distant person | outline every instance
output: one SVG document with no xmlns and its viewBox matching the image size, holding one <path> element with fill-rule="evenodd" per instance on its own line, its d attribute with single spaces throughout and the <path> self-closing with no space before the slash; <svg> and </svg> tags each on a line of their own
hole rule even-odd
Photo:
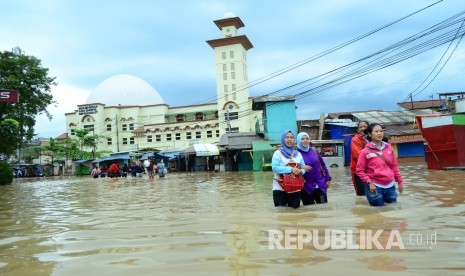
<svg viewBox="0 0 465 276">
<path fill-rule="evenodd" d="M 132 177 L 136 177 L 137 173 L 137 167 L 138 167 L 136 163 L 137 162 L 132 162 L 131 167 L 131 175 Z"/>
<path fill-rule="evenodd" d="M 300 195 L 303 205 L 322 204 L 328 202 L 327 195 L 327 189 L 330 187 L 331 177 L 323 159 L 316 149 L 310 146 L 310 137 L 306 132 L 302 132 L 297 135 L 297 142 L 298 150 L 302 155 L 305 165 L 310 167 L 304 176 L 305 182 L 304 189 L 301 190 Z"/>
<path fill-rule="evenodd" d="M 144 162 L 144 166 L 146 166 L 147 173 L 149 177 L 150 180 L 153 180 L 154 178 L 154 163 L 152 157 L 150 157 L 146 160 L 149 162 Z"/>
<path fill-rule="evenodd" d="M 90 177 L 97 178 L 98 178 L 99 174 L 100 174 L 100 170 L 98 168 L 97 164 L 93 164 L 93 168 L 90 175 L 92 176 Z"/>
<path fill-rule="evenodd" d="M 101 175 L 100 173 L 101 178 L 103 178 L 107 176 L 107 172 L 108 172 L 107 168 L 104 164 L 100 169 Z"/>
<path fill-rule="evenodd" d="M 108 175 L 110 178 L 119 177 L 120 175 L 120 168 L 115 164 L 117 163 L 112 163 L 108 170 Z"/>
<path fill-rule="evenodd" d="M 384 132 L 381 125 L 377 123 L 373 123 L 368 126 L 366 130 L 368 142 L 364 149 L 360 153 L 356 169 L 356 173 L 365 184 L 365 194 L 371 206 L 382 206 L 386 203 L 393 203 L 397 201 L 397 195 L 394 182 L 398 182 L 398 191 L 402 194 L 404 190 L 402 177 L 398 169 L 398 163 L 391 145 L 383 141 Z"/>
<path fill-rule="evenodd" d="M 122 173 L 122 177 L 126 177 L 128 176 L 129 168 L 127 164 L 128 163 L 124 163 L 122 169 L 121 168 Z"/>
<path fill-rule="evenodd" d="M 350 166 L 352 178 L 353 185 L 357 196 L 365 196 L 365 185 L 358 175 L 356 173 L 356 169 L 358 158 L 360 153 L 365 147 L 368 141 L 366 138 L 365 130 L 369 124 L 367 121 L 360 121 L 358 124 L 358 128 L 357 133 L 353 137 L 350 144 L 350 149 L 351 159 Z"/>
<path fill-rule="evenodd" d="M 158 170 L 159 178 L 160 178 L 164 177 L 166 172 L 165 164 L 164 164 L 163 160 L 160 160 L 158 163 L 157 168 L 158 166 Z"/>
<path fill-rule="evenodd" d="M 282 135 L 281 144 L 280 148 L 274 152 L 272 159 L 272 171 L 274 172 L 273 187 L 273 199 L 275 207 L 284 206 L 288 206 L 294 208 L 300 208 L 300 191 L 290 192 L 286 192 L 283 188 L 280 183 L 283 174 L 292 174 L 297 177 L 305 173 L 305 169 L 300 169 L 300 167 L 305 165 L 301 154 L 294 146 L 295 143 L 293 131 L 285 131 Z M 300 165 L 293 167 L 287 165 L 294 163 Z"/>
<path fill-rule="evenodd" d="M 145 171 L 145 167 L 144 167 L 143 163 L 139 163 L 137 166 L 137 175 L 138 177 L 142 177 Z"/>
</svg>

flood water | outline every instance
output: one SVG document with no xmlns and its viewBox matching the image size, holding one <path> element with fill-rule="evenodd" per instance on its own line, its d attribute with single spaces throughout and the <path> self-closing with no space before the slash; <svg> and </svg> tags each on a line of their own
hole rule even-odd
<svg viewBox="0 0 465 276">
<path fill-rule="evenodd" d="M 288 208 L 274 208 L 272 198 L 272 172 L 211 173 L 175 173 L 151 182 L 147 177 L 119 179 L 80 177 L 60 177 L 33 179 L 15 179 L 12 185 L 0 186 L 0 275 L 256 275 L 391 275 L 395 274 L 414 275 L 464 275 L 465 266 L 465 171 L 428 171 L 424 165 L 400 166 L 406 189 L 398 199 L 398 203 L 383 207 L 370 207 L 365 198 L 355 198 L 348 168 L 329 169 L 334 181 L 328 193 L 329 204 L 304 206 L 296 210 Z M 270 249 L 269 230 L 319 230 L 320 240 L 326 228 L 359 233 L 366 230 L 383 230 L 380 241 L 385 244 L 389 231 L 399 231 L 405 248 L 394 247 L 389 250 L 376 248 L 370 250 L 356 249 L 316 249 L 310 241 L 298 249 Z"/>
</svg>

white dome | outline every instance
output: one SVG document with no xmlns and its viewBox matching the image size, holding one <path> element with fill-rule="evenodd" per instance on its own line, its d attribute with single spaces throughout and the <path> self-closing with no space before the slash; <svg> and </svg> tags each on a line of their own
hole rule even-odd
<svg viewBox="0 0 465 276">
<path fill-rule="evenodd" d="M 164 104 L 164 100 L 154 88 L 147 82 L 137 77 L 126 74 L 120 74 L 108 78 L 101 82 L 91 93 L 86 100 L 86 104 L 101 103 L 111 106 L 122 105 L 122 106 L 131 105 L 149 105 Z"/>
<path fill-rule="evenodd" d="M 229 18 L 235 18 L 236 16 L 234 13 L 230 12 L 226 12 L 223 16 L 222 18 L 224 19 Z"/>
</svg>

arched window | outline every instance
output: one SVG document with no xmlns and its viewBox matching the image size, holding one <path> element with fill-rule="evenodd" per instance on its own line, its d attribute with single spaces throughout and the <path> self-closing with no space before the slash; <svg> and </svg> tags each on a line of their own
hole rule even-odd
<svg viewBox="0 0 465 276">
<path fill-rule="evenodd" d="M 195 114 L 195 120 L 203 120 L 204 118 L 204 114 L 201 112 L 199 112 Z"/>
<path fill-rule="evenodd" d="M 177 115 L 176 116 L 176 122 L 181 122 L 185 121 L 185 115 L 183 114 L 179 114 Z"/>
</svg>

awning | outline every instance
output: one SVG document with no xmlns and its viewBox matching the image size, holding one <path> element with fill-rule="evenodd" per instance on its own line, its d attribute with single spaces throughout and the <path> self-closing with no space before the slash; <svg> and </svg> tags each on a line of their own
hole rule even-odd
<svg viewBox="0 0 465 276">
<path fill-rule="evenodd" d="M 84 163 L 90 161 L 88 160 L 77 160 L 72 162 L 79 164 Z"/>
<path fill-rule="evenodd" d="M 181 148 L 173 148 L 165 150 L 164 150 L 160 152 L 159 153 L 166 156 L 167 155 L 171 155 L 175 156 L 180 154 L 181 153 L 182 153 L 187 149 L 191 147 L 183 147 Z"/>
<path fill-rule="evenodd" d="M 146 153 L 138 160 L 143 161 L 148 159 L 148 157 L 154 157 L 156 159 L 172 159 L 176 157 L 172 154 L 162 154 L 155 152 L 149 152 L 147 153 Z"/>
<path fill-rule="evenodd" d="M 97 160 L 92 161 L 92 163 L 96 163 L 108 161 L 119 160 L 128 160 L 131 158 L 128 156 L 117 156 L 115 157 L 108 157 L 100 159 L 95 159 Z"/>
<path fill-rule="evenodd" d="M 193 145 L 196 153 L 196 156 L 215 156 L 219 155 L 219 150 L 217 146 L 212 144 L 195 144 Z"/>
<path fill-rule="evenodd" d="M 235 150 L 252 149 L 252 142 L 255 141 L 264 141 L 264 139 L 256 135 L 256 134 L 252 132 L 248 132 L 246 133 L 229 133 L 222 135 L 218 144 L 218 146 L 227 150 Z"/>
</svg>

